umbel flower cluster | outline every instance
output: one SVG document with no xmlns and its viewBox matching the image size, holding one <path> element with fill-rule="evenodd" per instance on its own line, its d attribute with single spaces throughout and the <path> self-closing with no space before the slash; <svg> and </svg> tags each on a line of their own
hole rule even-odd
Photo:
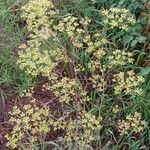
<svg viewBox="0 0 150 150">
<path fill-rule="evenodd" d="M 94 34 L 92 35 L 89 30 L 90 25 L 91 21 L 88 17 L 82 18 L 76 17 L 71 14 L 67 14 L 67 17 L 65 16 L 59 21 L 58 26 L 57 24 L 54 28 L 56 31 L 58 36 L 65 38 L 67 37 L 70 45 L 72 45 L 71 49 L 80 49 L 84 50 L 89 53 L 97 51 L 100 51 L 100 47 L 108 42 L 106 39 L 102 38 L 100 33 L 99 32 L 99 31 L 94 32 Z"/>
<path fill-rule="evenodd" d="M 13 127 L 13 129 L 10 133 L 5 136 L 8 141 L 7 144 L 7 146 L 11 147 L 13 149 L 17 147 L 18 149 L 21 145 L 19 144 L 22 143 L 23 138 L 24 139 L 26 143 L 30 143 L 31 145 L 37 143 L 40 139 L 42 136 L 44 139 L 43 134 L 47 133 L 50 129 L 51 120 L 49 117 L 49 109 L 50 108 L 46 107 L 41 108 L 34 104 L 26 104 L 21 108 L 17 106 L 14 106 L 12 110 L 9 114 L 10 116 L 9 123 L 11 123 Z"/>
<path fill-rule="evenodd" d="M 60 102 L 68 103 L 71 102 L 77 103 L 78 102 L 82 103 L 88 101 L 89 101 L 89 99 L 87 95 L 86 91 L 84 91 L 82 87 L 75 79 L 71 79 L 66 77 L 63 77 L 60 81 L 56 78 L 54 79 L 53 77 L 53 85 L 49 84 L 48 83 L 44 85 L 44 88 L 47 90 L 52 90 L 56 97 L 58 97 Z"/>
<path fill-rule="evenodd" d="M 86 36 L 86 29 L 88 29 L 88 26 L 91 20 L 87 19 L 89 18 L 78 19 L 78 18 L 73 16 L 69 14 L 67 15 L 69 16 L 62 18 L 64 19 L 60 20 L 58 25 L 56 27 L 55 25 L 55 30 L 59 33 L 65 33 L 68 37 L 69 38 L 72 45 L 76 48 L 83 48 L 83 37 L 85 37 L 84 42 L 89 42 L 90 38 L 89 36 Z"/>
<path fill-rule="evenodd" d="M 127 64 L 133 64 L 134 60 L 132 57 L 134 55 L 130 52 L 127 52 L 119 50 L 116 50 L 111 53 L 113 54 L 108 57 L 109 60 L 107 61 L 109 62 L 108 67 L 110 68 L 119 66 L 123 66 Z"/>
<path fill-rule="evenodd" d="M 134 25 L 136 21 L 133 16 L 129 11 L 128 9 L 122 8 L 111 8 L 107 10 L 103 10 L 101 13 L 103 18 L 103 21 L 104 25 L 108 27 L 109 28 L 117 28 L 127 31 L 129 27 Z"/>
<path fill-rule="evenodd" d="M 115 88 L 115 94 L 121 94 L 119 93 L 124 92 L 126 94 L 137 95 L 141 95 L 143 91 L 142 90 L 142 89 L 138 87 L 139 85 L 140 84 L 144 82 L 144 78 L 141 76 L 136 75 L 135 72 L 131 71 L 127 71 L 129 72 L 119 72 L 119 73 L 115 75 L 115 79 L 113 80 L 115 83 L 116 84 L 114 90 Z"/>
<path fill-rule="evenodd" d="M 144 130 L 144 127 L 145 129 L 147 123 L 143 120 L 141 120 L 141 114 L 137 112 L 136 111 L 133 115 L 131 114 L 127 115 L 125 120 L 119 120 L 118 125 L 119 131 L 121 135 L 128 134 L 132 132 L 139 133 Z"/>
<path fill-rule="evenodd" d="M 94 139 L 95 135 L 98 134 L 102 127 L 101 122 L 102 122 L 102 118 L 101 117 L 97 117 L 89 112 L 85 112 L 85 111 L 79 113 L 76 119 L 71 118 L 67 121 L 65 121 L 63 117 L 56 120 L 55 117 L 49 117 L 51 116 L 49 108 L 46 106 L 42 107 L 42 108 L 36 105 L 34 100 L 31 101 L 35 103 L 23 105 L 23 107 L 15 106 L 13 108 L 11 112 L 9 112 L 10 117 L 9 122 L 13 127 L 13 130 L 8 134 L 4 137 L 8 140 L 7 145 L 7 146 L 13 149 L 16 148 L 26 147 L 29 149 L 35 147 L 32 145 L 42 142 L 44 142 L 44 138 L 47 133 L 53 131 L 60 130 L 64 130 L 65 132 L 64 140 L 71 143 L 76 142 L 76 144 L 80 147 L 87 148 L 91 142 L 95 140 Z"/>
<path fill-rule="evenodd" d="M 31 32 L 30 37 L 35 39 L 37 35 L 37 38 L 46 38 L 46 40 L 48 36 L 53 33 L 50 29 L 51 26 L 53 22 L 53 17 L 56 13 L 55 8 L 54 10 L 54 6 L 51 1 L 45 0 L 30 0 L 27 4 L 22 7 L 22 18 L 26 20 L 28 32 L 29 31 Z"/>
<path fill-rule="evenodd" d="M 79 148 L 88 148 L 92 141 L 94 141 L 96 134 L 97 136 L 99 132 L 102 127 L 101 123 L 102 121 L 102 117 L 96 118 L 95 115 L 90 114 L 92 113 L 83 112 L 78 116 L 79 117 L 75 120 L 70 121 L 66 127 L 66 131 L 65 139 L 67 142 L 71 142 L 75 141 Z"/>
<path fill-rule="evenodd" d="M 46 0 L 38 1 L 40 0 L 31 0 L 31 1 L 22 7 L 22 18 L 26 20 L 26 25 L 28 30 L 30 34 L 29 35 L 30 40 L 29 40 L 27 45 L 23 44 L 26 46 L 20 46 L 21 49 L 18 54 L 19 56 L 17 63 L 20 69 L 25 70 L 26 73 L 29 74 L 34 77 L 38 75 L 48 76 L 50 72 L 51 72 L 55 65 L 55 64 L 52 60 L 53 54 L 55 53 L 59 51 L 56 48 L 56 52 L 53 49 L 50 53 L 49 50 L 41 50 L 42 40 L 48 39 L 48 38 L 53 36 L 54 34 L 50 27 L 52 26 L 53 21 L 53 17 L 56 13 L 56 12 L 53 5 L 50 1 Z M 62 54 L 61 51 L 57 58 Z"/>
<path fill-rule="evenodd" d="M 17 63 L 21 69 L 25 70 L 26 73 L 31 75 L 32 76 L 36 76 L 40 74 L 42 74 L 44 76 L 48 76 L 50 72 L 51 72 L 55 65 L 55 64 L 52 60 L 50 56 L 48 51 L 45 51 L 41 52 L 39 48 L 40 47 L 34 47 L 36 46 L 32 47 L 31 46 L 29 47 L 25 50 L 25 53 L 23 50 L 19 51 L 18 56 L 19 54 L 19 60 L 18 58 Z"/>
<path fill-rule="evenodd" d="M 65 130 L 66 133 L 65 134 L 64 138 L 65 142 L 70 143 L 70 144 L 75 143 L 75 144 L 78 148 L 82 148 L 85 149 L 89 148 L 90 144 L 92 144 L 92 142 L 93 140 L 94 142 L 96 134 L 98 137 L 99 132 L 102 128 L 102 119 L 101 117 L 97 117 L 91 113 L 89 112 L 82 111 L 81 113 L 80 111 L 76 119 L 71 119 L 67 121 L 64 121 L 63 118 L 59 118 L 59 120 L 53 122 L 54 131 L 58 130 Z"/>
</svg>

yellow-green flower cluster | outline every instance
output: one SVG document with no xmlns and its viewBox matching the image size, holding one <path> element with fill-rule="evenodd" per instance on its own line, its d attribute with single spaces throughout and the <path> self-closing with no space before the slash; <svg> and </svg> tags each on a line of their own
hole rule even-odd
<svg viewBox="0 0 150 150">
<path fill-rule="evenodd" d="M 60 102 L 69 103 L 69 102 L 73 102 L 77 103 L 78 102 L 82 102 L 89 101 L 89 99 L 87 95 L 87 92 L 83 90 L 83 88 L 75 79 L 71 79 L 67 77 L 64 77 L 60 80 L 54 80 L 54 77 L 53 80 L 53 85 L 52 85 L 48 83 L 44 85 L 44 87 L 46 90 L 50 90 L 54 92 L 55 96 L 58 97 Z"/>
<path fill-rule="evenodd" d="M 105 53 L 103 49 L 101 47 L 109 43 L 106 39 L 101 37 L 102 36 L 98 34 L 100 33 L 96 33 L 92 36 L 88 35 L 88 36 L 83 37 L 83 39 L 84 37 L 83 42 L 86 43 L 87 47 L 85 48 L 86 50 L 86 52 L 91 53 L 95 52 L 94 53 L 96 54 L 97 53 L 99 57 L 101 55 L 99 54 L 105 55 Z"/>
<path fill-rule="evenodd" d="M 133 115 L 129 114 L 130 115 L 127 115 L 125 120 L 119 120 L 118 125 L 119 131 L 121 135 L 127 134 L 131 132 L 138 133 L 139 133 L 144 130 L 144 127 L 145 129 L 147 123 L 143 120 L 141 120 L 141 114 L 137 112 L 136 111 Z"/>
<path fill-rule="evenodd" d="M 97 70 L 101 68 L 101 64 L 100 60 L 96 59 L 97 60 L 92 60 L 92 58 L 88 64 L 88 70 L 89 68 L 92 73 L 93 73 Z"/>
<path fill-rule="evenodd" d="M 144 82 L 144 78 L 141 76 L 134 74 L 136 73 L 132 71 L 128 71 L 125 73 L 126 72 L 121 72 L 115 75 L 115 79 L 113 81 L 115 82 L 115 86 L 114 88 L 115 90 L 115 94 L 121 94 L 119 93 L 124 92 L 126 94 L 130 94 L 135 95 L 133 94 L 137 95 L 135 94 L 139 95 L 142 94 L 143 91 L 142 90 L 139 86 L 140 84 Z"/>
<path fill-rule="evenodd" d="M 31 88 L 26 89 L 22 92 L 21 97 L 25 96 L 26 97 L 32 97 L 32 96 L 34 92 L 34 87 L 29 87 Z"/>
<path fill-rule="evenodd" d="M 87 18 L 84 18 L 80 19 L 69 14 L 67 15 L 69 16 L 62 18 L 62 20 L 60 20 L 58 25 L 54 27 L 56 31 L 60 31 L 58 32 L 67 34 L 68 37 L 71 43 L 74 47 L 79 48 L 83 48 L 83 37 L 85 37 L 84 40 L 84 42 L 86 42 L 90 40 L 89 38 L 91 37 L 87 36 L 86 35 L 86 29 L 88 33 L 88 26 L 91 21 Z"/>
<path fill-rule="evenodd" d="M 63 58 L 62 53 L 57 51 L 59 50 L 57 48 L 55 52 L 53 51 L 50 52 L 46 50 L 42 50 L 41 47 L 41 39 L 46 39 L 50 36 L 54 34 L 51 27 L 53 23 L 53 16 L 54 16 L 56 12 L 53 5 L 50 1 L 46 0 L 30 0 L 27 4 L 22 7 L 22 18 L 26 20 L 26 25 L 29 32 L 30 32 L 28 44 L 22 47 L 23 46 L 19 47 L 22 49 L 18 52 L 19 57 L 17 61 L 17 63 L 20 69 L 24 70 L 27 74 L 29 74 L 34 77 L 38 75 L 49 76 L 49 75 L 56 64 L 53 62 L 54 58 L 52 57 L 56 56 L 56 52 L 58 54 L 57 59 L 60 60 L 60 58 Z"/>
<path fill-rule="evenodd" d="M 83 65 L 79 64 L 76 66 L 75 71 L 79 72 L 80 71 L 85 71 L 85 69 L 91 70 L 89 71 L 93 73 L 94 73 L 98 70 L 101 70 L 102 68 L 101 60 L 106 54 L 106 53 L 103 49 L 99 48 L 100 49 L 92 49 L 92 51 L 88 51 L 88 52 L 92 52 L 92 56 L 90 60 L 87 64 L 85 68 Z"/>
<path fill-rule="evenodd" d="M 100 92 L 104 91 L 106 86 L 106 82 L 104 78 L 101 76 L 97 74 L 93 74 L 90 78 L 90 79 L 92 82 L 92 87 L 96 89 L 96 90 Z"/>
<path fill-rule="evenodd" d="M 88 28 L 91 22 L 92 21 L 88 18 L 87 17 L 83 18 L 78 18 L 70 14 L 67 14 L 69 15 L 65 17 L 60 20 L 57 26 L 54 27 L 58 35 L 59 34 L 61 33 L 68 37 L 70 44 L 74 46 L 76 49 L 80 49 L 81 48 L 85 50 L 85 51 L 89 53 L 97 51 L 100 51 L 101 46 L 106 44 L 109 42 L 106 39 L 101 37 L 100 31 L 98 31 L 94 33 L 92 31 L 92 35 Z"/>
<path fill-rule="evenodd" d="M 66 125 L 66 121 L 64 121 L 65 116 L 64 118 L 64 116 L 58 119 L 59 120 L 54 120 L 53 123 L 53 131 L 60 130 L 65 130 Z"/>
<path fill-rule="evenodd" d="M 119 111 L 119 107 L 120 106 L 116 105 L 112 108 L 112 112 L 115 114 L 117 114 L 120 110 Z"/>
<path fill-rule="evenodd" d="M 31 38 L 35 38 L 37 36 L 39 38 L 47 39 L 49 35 L 51 35 L 53 33 L 50 27 L 52 25 L 53 21 L 53 17 L 56 13 L 56 11 L 54 9 L 54 5 L 48 0 L 30 0 L 27 4 L 22 7 L 22 18 L 26 20 L 27 28 L 32 34 L 30 36 Z M 50 21 L 49 19 L 50 17 Z"/>
<path fill-rule="evenodd" d="M 7 144 L 7 146 L 12 148 L 13 149 L 20 146 L 21 140 L 24 139 L 25 141 L 26 142 L 31 144 L 31 145 L 35 143 L 39 140 L 39 136 L 38 135 L 42 136 L 42 134 L 46 134 L 50 129 L 51 120 L 49 117 L 49 108 L 45 106 L 46 107 L 41 108 L 37 106 L 35 105 L 37 104 L 28 104 L 21 107 L 21 108 L 17 106 L 14 106 L 11 112 L 9 113 L 10 115 L 9 123 L 11 123 L 13 128 L 12 131 L 5 136 L 8 141 Z"/>
<path fill-rule="evenodd" d="M 43 50 L 42 48 L 42 44 L 41 39 L 49 39 L 47 38 L 55 35 L 55 34 L 53 30 L 53 26 L 54 16 L 56 13 L 54 6 L 51 1 L 45 0 L 30 0 L 27 4 L 22 7 L 22 18 L 26 19 L 27 25 L 26 23 L 27 28 L 30 33 L 29 37 L 30 37 L 28 42 L 27 45 L 23 44 L 19 47 L 21 49 L 18 53 L 19 57 L 17 61 L 19 68 L 23 70 L 28 74 L 34 77 L 38 75 L 46 76 L 48 77 L 57 64 L 62 60 L 66 62 L 70 60 L 69 59 L 65 53 L 55 46 L 54 50 Z"/>
<path fill-rule="evenodd" d="M 44 50 L 46 51 L 41 52 L 38 47 L 29 47 L 24 51 L 22 50 L 18 52 L 19 57 L 17 61 L 17 63 L 20 69 L 24 70 L 26 73 L 34 77 L 38 75 L 49 76 L 49 75 L 54 67 L 55 67 L 55 63 L 52 60 L 48 51 Z"/>
<path fill-rule="evenodd" d="M 99 60 L 105 56 L 106 54 L 106 53 L 103 49 L 99 48 L 100 49 L 95 50 L 93 54 L 93 58 L 94 57 L 98 60 Z"/>
<path fill-rule="evenodd" d="M 67 142 L 75 143 L 80 148 L 84 148 L 84 149 L 88 148 L 92 141 L 94 141 L 94 138 L 96 134 L 99 134 L 99 132 L 102 127 L 101 123 L 102 121 L 102 117 L 96 118 L 96 116 L 90 113 L 86 112 L 82 112 L 78 117 L 76 120 L 70 120 L 66 127 L 66 133 L 65 137 L 64 137 Z"/>
<path fill-rule="evenodd" d="M 111 8 L 108 10 L 103 10 L 101 13 L 103 17 L 103 21 L 104 25 L 105 25 L 110 28 L 114 28 L 116 27 L 123 30 L 127 31 L 130 26 L 134 25 L 136 21 L 129 11 L 128 9 L 122 8 Z"/>
<path fill-rule="evenodd" d="M 108 64 L 109 62 L 108 67 L 111 68 L 119 66 L 123 66 L 127 64 L 132 64 L 134 60 L 132 57 L 133 55 L 131 52 L 127 52 L 119 50 L 116 50 L 111 53 L 113 54 L 108 57 Z"/>
</svg>

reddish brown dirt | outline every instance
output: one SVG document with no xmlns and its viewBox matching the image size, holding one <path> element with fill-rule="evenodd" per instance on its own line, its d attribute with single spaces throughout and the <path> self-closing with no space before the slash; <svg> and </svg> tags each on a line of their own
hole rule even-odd
<svg viewBox="0 0 150 150">
<path fill-rule="evenodd" d="M 12 128 L 10 124 L 8 122 L 9 117 L 8 112 L 12 109 L 14 105 L 22 106 L 25 104 L 29 103 L 31 99 L 29 98 L 24 98 L 26 97 L 20 98 L 22 97 L 15 98 L 17 97 L 13 96 L 11 97 L 7 97 L 7 99 L 5 99 L 4 104 L 2 98 L 0 98 L 0 150 L 8 150 L 8 148 L 6 146 L 6 139 L 3 137 L 12 130 Z M 36 98 L 37 102 L 36 100 L 37 105 L 43 107 L 41 106 L 45 105 L 49 106 L 51 112 L 54 117 L 59 118 L 62 114 L 63 113 L 61 105 L 58 101 L 56 97 L 50 92 L 44 92 L 40 89 L 42 89 L 43 82 L 44 83 L 46 82 L 43 80 L 41 80 L 38 84 L 35 89 L 35 93 L 32 95 Z M 51 141 L 56 139 L 56 138 L 64 135 L 64 132 L 60 131 L 54 131 L 56 132 L 51 132 L 47 134 L 46 141 Z M 50 146 L 46 148 L 48 149 L 46 150 L 50 150 L 53 148 Z"/>
</svg>

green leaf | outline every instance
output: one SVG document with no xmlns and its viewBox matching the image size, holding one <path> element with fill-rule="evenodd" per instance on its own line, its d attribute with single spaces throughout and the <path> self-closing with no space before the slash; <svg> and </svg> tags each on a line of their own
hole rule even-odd
<svg viewBox="0 0 150 150">
<path fill-rule="evenodd" d="M 143 68 L 140 72 L 139 74 L 143 76 L 146 75 L 148 75 L 150 72 L 150 67 L 145 67 L 147 68 Z"/>
<path fill-rule="evenodd" d="M 133 36 L 128 35 L 124 35 L 126 36 L 123 36 L 123 41 L 125 45 L 129 44 L 133 39 Z"/>
<path fill-rule="evenodd" d="M 120 6 L 124 4 L 125 2 L 125 0 L 120 0 L 118 4 L 118 6 Z"/>
<path fill-rule="evenodd" d="M 147 38 L 145 36 L 141 36 L 137 38 L 137 41 L 140 43 L 144 43 L 145 42 Z"/>
<path fill-rule="evenodd" d="M 135 40 L 132 40 L 131 45 L 131 47 L 134 47 L 137 43 L 139 41 Z"/>
</svg>

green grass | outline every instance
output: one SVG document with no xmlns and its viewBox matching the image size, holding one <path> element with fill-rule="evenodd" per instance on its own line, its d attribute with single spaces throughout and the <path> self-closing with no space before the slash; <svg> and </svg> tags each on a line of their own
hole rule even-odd
<svg viewBox="0 0 150 150">
<path fill-rule="evenodd" d="M 23 90 L 24 90 L 29 87 L 33 84 L 32 79 L 17 67 L 16 62 L 17 48 L 22 42 L 23 41 L 26 34 L 26 29 L 24 28 L 20 28 L 18 24 L 16 23 L 20 21 L 20 17 L 19 4 L 17 1 L 7 0 L 2 0 L 0 3 L 0 27 L 3 32 L 3 34 L 0 33 L 0 36 L 3 42 L 0 50 L 0 92 L 6 95 L 13 94 L 21 94 Z"/>
</svg>

